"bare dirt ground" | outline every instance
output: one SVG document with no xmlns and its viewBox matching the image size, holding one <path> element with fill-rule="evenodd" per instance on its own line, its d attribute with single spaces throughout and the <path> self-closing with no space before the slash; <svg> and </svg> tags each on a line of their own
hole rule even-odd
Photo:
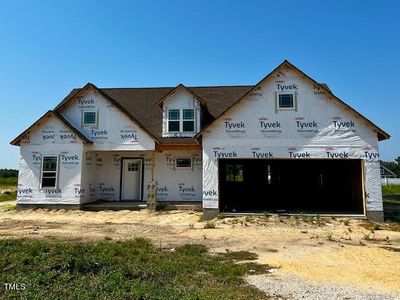
<svg viewBox="0 0 400 300">
<path fill-rule="evenodd" d="M 257 253 L 259 262 L 275 266 L 276 270 L 273 275 L 279 278 L 294 278 L 315 284 L 332 284 L 381 293 L 400 293 L 400 224 L 375 224 L 363 220 L 339 218 L 324 218 L 268 216 L 224 218 L 212 221 L 216 228 L 204 228 L 207 222 L 201 220 L 201 213 L 189 211 L 174 211 L 152 212 L 147 210 L 135 211 L 109 211 L 95 212 L 41 209 L 21 211 L 5 211 L 16 201 L 0 202 L 0 238 L 19 238 L 42 239 L 90 242 L 107 239 L 117 240 L 134 238 L 139 236 L 150 238 L 158 246 L 165 248 L 172 248 L 179 244 L 194 243 L 207 245 L 211 252 L 219 252 L 244 250 Z"/>
</svg>

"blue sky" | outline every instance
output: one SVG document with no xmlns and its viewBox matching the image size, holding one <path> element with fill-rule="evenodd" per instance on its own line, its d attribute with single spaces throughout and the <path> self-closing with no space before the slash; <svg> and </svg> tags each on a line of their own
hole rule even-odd
<svg viewBox="0 0 400 300">
<path fill-rule="evenodd" d="M 19 163 L 19 148 L 8 144 L 11 140 L 64 98 L 71 89 L 91 82 L 100 87 L 174 86 L 181 82 L 187 85 L 228 85 L 255 84 L 286 58 L 317 81 L 326 82 L 337 96 L 392 135 L 391 139 L 380 143 L 382 160 L 391 160 L 400 155 L 400 95 L 397 90 L 400 83 L 400 20 L 398 16 L 400 1 L 205 1 L 40 1 L 0 1 L 0 99 L 1 103 L 0 168 L 17 168 Z"/>
</svg>

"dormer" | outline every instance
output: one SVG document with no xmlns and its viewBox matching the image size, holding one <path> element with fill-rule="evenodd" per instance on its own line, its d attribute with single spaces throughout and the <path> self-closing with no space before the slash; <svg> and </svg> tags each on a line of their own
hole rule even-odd
<svg viewBox="0 0 400 300">
<path fill-rule="evenodd" d="M 181 83 L 177 87 L 156 103 L 163 111 L 162 116 L 162 137 L 194 137 L 197 133 L 201 131 L 201 127 L 204 110 L 206 110 L 206 104 L 202 99 Z"/>
</svg>

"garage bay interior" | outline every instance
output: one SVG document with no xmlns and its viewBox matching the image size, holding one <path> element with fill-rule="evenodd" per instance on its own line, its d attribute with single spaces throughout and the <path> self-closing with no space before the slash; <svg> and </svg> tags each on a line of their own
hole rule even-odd
<svg viewBox="0 0 400 300">
<path fill-rule="evenodd" d="M 301 160 L 279 159 L 268 160 L 254 159 L 219 159 L 219 180 L 220 212 L 258 212 L 293 213 L 364 214 L 362 179 L 362 161 L 358 159 L 340 160 L 308 159 Z"/>
</svg>

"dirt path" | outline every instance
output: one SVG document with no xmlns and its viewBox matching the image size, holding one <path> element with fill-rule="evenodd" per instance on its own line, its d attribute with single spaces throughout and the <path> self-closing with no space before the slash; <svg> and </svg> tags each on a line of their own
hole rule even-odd
<svg viewBox="0 0 400 300">
<path fill-rule="evenodd" d="M 171 248 L 183 243 L 199 243 L 207 245 L 212 252 L 223 252 L 227 250 L 246 250 L 259 254 L 259 262 L 277 266 L 274 276 L 282 277 L 295 276 L 299 279 L 316 283 L 328 283 L 383 292 L 400 292 L 400 225 L 376 225 L 360 220 L 303 218 L 285 217 L 249 217 L 227 218 L 214 221 L 216 229 L 204 229 L 205 222 L 199 222 L 201 213 L 184 211 L 152 212 L 146 210 L 138 211 L 113 211 L 91 212 L 41 209 L 22 211 L 4 211 L 1 207 L 7 207 L 14 202 L 1 202 L 0 207 L 0 238 L 19 237 L 36 239 L 41 238 L 88 242 L 106 239 L 120 240 L 142 236 L 152 239 L 157 246 Z"/>
</svg>

